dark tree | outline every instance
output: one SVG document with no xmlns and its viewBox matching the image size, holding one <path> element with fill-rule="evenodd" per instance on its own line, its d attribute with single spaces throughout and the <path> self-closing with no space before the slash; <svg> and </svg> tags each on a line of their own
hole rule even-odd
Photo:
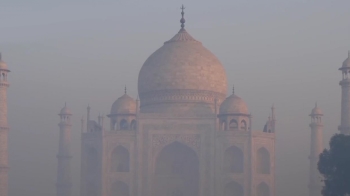
<svg viewBox="0 0 350 196">
<path fill-rule="evenodd" d="M 323 175 L 325 184 L 322 191 L 323 196 L 344 196 L 350 193 L 350 135 L 336 134 L 331 138 L 330 143 L 330 150 L 325 149 L 320 155 L 320 158 L 318 164 L 318 168 L 319 172 Z"/>
</svg>

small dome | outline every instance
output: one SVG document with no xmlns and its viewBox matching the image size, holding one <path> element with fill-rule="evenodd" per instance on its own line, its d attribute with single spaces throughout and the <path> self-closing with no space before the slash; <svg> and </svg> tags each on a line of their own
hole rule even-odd
<svg viewBox="0 0 350 196">
<path fill-rule="evenodd" d="M 321 115 L 322 117 L 323 113 L 322 111 L 317 105 L 317 103 L 316 103 L 314 108 L 313 108 L 311 113 L 310 116 L 319 115 Z"/>
<path fill-rule="evenodd" d="M 60 113 L 60 115 L 72 115 L 72 114 L 69 108 L 65 105 L 61 110 Z"/>
<path fill-rule="evenodd" d="M 219 114 L 249 114 L 247 106 L 244 100 L 233 93 L 233 94 L 226 98 L 223 102 L 220 107 Z"/>
<path fill-rule="evenodd" d="M 341 68 L 339 69 L 349 68 L 350 70 L 350 50 L 348 53 L 348 58 L 344 60 L 344 61 Z"/>
<path fill-rule="evenodd" d="M 117 99 L 113 104 L 111 110 L 111 114 L 109 115 L 118 114 L 136 114 L 136 104 L 135 100 L 125 93 L 125 94 Z"/>
<path fill-rule="evenodd" d="M 273 131 L 271 131 L 272 129 L 272 122 L 270 117 L 269 117 L 264 127 L 263 132 L 268 132 L 269 133 Z"/>
</svg>

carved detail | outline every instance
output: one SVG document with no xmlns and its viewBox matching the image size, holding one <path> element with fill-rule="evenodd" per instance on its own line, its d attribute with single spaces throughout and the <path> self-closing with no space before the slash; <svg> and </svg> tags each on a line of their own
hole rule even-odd
<svg viewBox="0 0 350 196">
<path fill-rule="evenodd" d="M 141 107 L 151 104 L 158 103 L 163 102 L 161 103 L 168 102 L 172 103 L 174 102 L 178 103 L 179 102 L 204 102 L 213 104 L 216 97 L 220 103 L 227 96 L 224 94 L 219 93 L 205 90 L 201 90 L 179 89 L 173 89 L 171 90 L 163 90 L 144 93 L 139 94 L 142 101 L 141 103 Z"/>
<path fill-rule="evenodd" d="M 150 130 L 167 130 L 171 131 L 180 130 L 198 130 L 207 131 L 211 130 L 211 128 L 210 124 L 181 124 L 174 122 L 169 122 L 171 123 L 153 124 L 144 124 L 142 129 L 147 131 Z"/>
<path fill-rule="evenodd" d="M 152 150 L 153 152 L 157 152 L 161 150 L 162 148 L 171 143 L 176 141 L 184 144 L 190 147 L 199 154 L 200 148 L 200 135 L 198 134 L 154 134 L 152 140 Z"/>
</svg>

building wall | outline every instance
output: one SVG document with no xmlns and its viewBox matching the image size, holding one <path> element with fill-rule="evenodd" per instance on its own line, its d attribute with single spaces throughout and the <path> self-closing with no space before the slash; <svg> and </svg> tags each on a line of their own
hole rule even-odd
<svg viewBox="0 0 350 196">
<path fill-rule="evenodd" d="M 275 179 L 274 133 L 270 133 L 243 131 L 219 131 L 215 129 L 217 119 L 213 117 L 172 117 L 142 114 L 138 119 L 138 130 L 107 131 L 90 133 L 83 133 L 82 142 L 82 196 L 94 196 L 89 191 L 89 183 L 96 183 L 97 196 L 112 196 L 116 195 L 145 196 L 171 195 L 178 187 L 183 188 L 181 182 L 185 182 L 191 177 L 178 178 L 171 174 L 169 178 L 164 177 L 163 172 L 169 171 L 164 167 L 158 166 L 172 158 L 164 155 L 173 153 L 178 156 L 172 149 L 183 149 L 183 153 L 198 158 L 198 195 L 205 196 L 226 196 L 224 188 L 234 186 L 243 188 L 243 196 L 261 196 L 261 190 L 265 191 L 262 196 L 266 193 L 266 187 L 268 187 L 270 196 L 274 196 Z M 244 167 L 242 173 L 232 173 L 225 171 L 225 151 L 231 147 L 235 147 L 242 151 Z M 117 147 L 121 147 L 129 152 L 129 172 L 115 172 L 112 168 L 115 161 L 112 154 Z M 258 150 L 263 148 L 269 153 L 269 174 L 261 174 L 257 172 L 258 162 Z M 96 164 L 99 168 L 94 180 L 88 172 L 88 150 L 92 147 L 97 150 L 99 159 Z M 195 164 L 187 166 L 197 168 Z M 190 187 L 188 191 L 194 191 Z"/>
</svg>

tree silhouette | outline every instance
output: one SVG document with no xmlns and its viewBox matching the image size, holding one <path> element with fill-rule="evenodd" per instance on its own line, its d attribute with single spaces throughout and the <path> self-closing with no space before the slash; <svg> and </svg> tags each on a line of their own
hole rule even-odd
<svg viewBox="0 0 350 196">
<path fill-rule="evenodd" d="M 330 143 L 330 150 L 325 149 L 320 155 L 320 158 L 318 164 L 318 168 L 319 172 L 323 175 L 325 184 L 322 191 L 322 196 L 344 196 L 350 193 L 350 135 L 336 134 L 331 138 Z"/>
</svg>

